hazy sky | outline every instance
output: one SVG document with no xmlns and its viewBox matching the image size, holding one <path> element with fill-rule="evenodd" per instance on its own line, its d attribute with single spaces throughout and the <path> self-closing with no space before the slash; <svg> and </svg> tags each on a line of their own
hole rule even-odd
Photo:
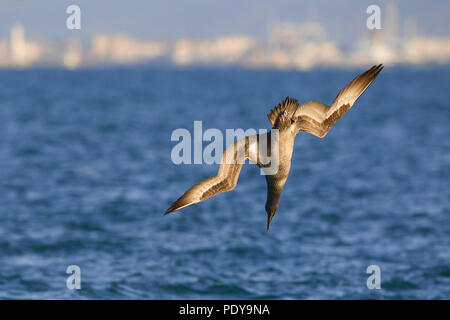
<svg viewBox="0 0 450 320">
<path fill-rule="evenodd" d="M 109 34 L 122 33 L 132 35 L 141 39 L 172 39 L 184 36 L 193 37 L 207 37 L 223 34 L 233 34 L 240 33 L 261 37 L 266 35 L 269 24 L 278 21 L 317 21 L 325 25 L 331 38 L 342 43 L 351 42 L 354 37 L 360 36 L 368 32 L 365 26 L 367 16 L 366 9 L 369 4 L 379 4 L 383 12 L 387 1 L 359 0 L 326 1 L 322 0 L 242 0 L 238 1 L 232 0 L 93 0 L 0 0 L 0 38 L 7 38 L 12 24 L 20 23 L 24 25 L 28 36 L 55 40 L 76 37 L 87 39 L 92 35 L 100 32 Z M 450 1 L 446 0 L 404 0 L 397 2 L 400 28 L 402 28 L 406 19 L 415 19 L 427 35 L 450 36 Z M 66 29 L 65 22 L 67 18 L 66 9 L 69 4 L 76 4 L 81 7 L 82 27 L 81 31 L 71 31 Z"/>
</svg>

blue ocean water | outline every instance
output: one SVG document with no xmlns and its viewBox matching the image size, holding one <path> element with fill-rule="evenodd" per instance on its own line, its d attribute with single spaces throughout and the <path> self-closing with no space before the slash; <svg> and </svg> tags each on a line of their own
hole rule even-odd
<svg viewBox="0 0 450 320">
<path fill-rule="evenodd" d="M 178 128 L 186 128 L 192 132 L 194 120 L 203 120 L 203 130 L 210 128 L 270 128 L 266 113 L 288 95 L 303 101 L 316 99 L 329 104 L 345 84 L 363 70 L 296 72 L 227 70 L 143 70 L 131 69 L 68 71 L 56 70 L 0 71 L 0 298 L 83 299 L 446 299 L 450 299 L 450 97 L 449 67 L 420 69 L 387 67 L 348 113 L 341 119 L 323 140 L 304 133 L 297 136 L 291 172 L 282 196 L 279 209 L 267 233 L 264 207 L 266 192 L 265 179 L 254 165 L 244 166 L 236 189 L 164 217 L 163 213 L 182 193 L 199 180 L 217 173 L 218 165 L 174 165 L 171 160 L 171 133 Z M 81 270 L 81 291 L 66 288 L 66 267 L 77 264 Z M 366 285 L 368 265 L 379 265 L 381 272 L 381 289 L 369 290 Z"/>
</svg>

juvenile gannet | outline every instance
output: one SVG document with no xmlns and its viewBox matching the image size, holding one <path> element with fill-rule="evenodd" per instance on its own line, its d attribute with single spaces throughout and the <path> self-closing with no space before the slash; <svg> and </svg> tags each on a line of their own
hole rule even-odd
<svg viewBox="0 0 450 320">
<path fill-rule="evenodd" d="M 278 148 L 278 172 L 266 175 L 267 189 L 267 200 L 265 206 L 267 214 L 267 232 L 279 205 L 279 199 L 289 174 L 295 138 L 299 131 L 304 131 L 320 138 L 324 138 L 332 126 L 353 106 L 355 102 L 374 80 L 384 67 L 380 64 L 359 75 L 346 85 L 339 93 L 330 106 L 317 101 L 309 101 L 299 106 L 298 101 L 288 97 L 277 106 L 267 115 L 272 126 L 272 130 L 266 134 L 267 148 L 264 152 L 269 155 L 274 148 Z M 217 175 L 203 180 L 193 186 L 188 190 L 166 210 L 165 215 L 185 207 L 205 200 L 220 193 L 233 190 L 237 183 L 244 159 L 249 160 L 262 168 L 267 167 L 266 163 L 261 161 L 262 156 L 259 144 L 260 134 L 252 136 L 248 136 L 231 144 L 223 153 L 220 167 Z M 270 139 L 273 129 L 278 129 L 278 138 L 275 142 Z"/>
</svg>

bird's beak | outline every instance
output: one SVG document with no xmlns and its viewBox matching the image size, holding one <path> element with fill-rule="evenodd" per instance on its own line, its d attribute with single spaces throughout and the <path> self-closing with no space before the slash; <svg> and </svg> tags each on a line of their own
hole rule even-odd
<svg viewBox="0 0 450 320">
<path fill-rule="evenodd" d="M 270 214 L 268 214 L 267 227 L 267 232 L 269 231 L 270 225 L 273 218 L 274 217 L 274 213 Z"/>
</svg>

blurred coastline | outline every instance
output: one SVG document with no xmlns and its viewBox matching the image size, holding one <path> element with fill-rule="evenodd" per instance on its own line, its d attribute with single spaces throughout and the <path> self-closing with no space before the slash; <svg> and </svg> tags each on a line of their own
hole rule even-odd
<svg viewBox="0 0 450 320">
<path fill-rule="evenodd" d="M 146 64 L 172 67 L 207 66 L 229 66 L 256 69 L 276 69 L 309 70 L 319 67 L 348 68 L 377 63 L 383 63 L 387 65 L 408 64 L 412 65 L 443 64 L 450 64 L 450 37 L 425 35 L 423 29 L 416 19 L 399 19 L 396 6 L 391 2 L 386 9 L 386 18 L 383 22 L 382 29 L 374 30 L 367 29 L 359 38 L 354 39 L 353 45 L 347 48 L 329 37 L 326 26 L 318 22 L 285 22 L 269 23 L 265 37 L 260 38 L 247 34 L 227 34 L 206 38 L 194 38 L 182 37 L 177 39 L 156 41 L 139 39 L 126 34 L 109 34 L 99 33 L 94 35 L 87 41 L 69 37 L 63 41 L 40 40 L 28 38 L 24 26 L 18 23 L 11 27 L 9 39 L 0 39 L 0 68 L 60 67 L 71 69 L 121 65 Z"/>
</svg>

